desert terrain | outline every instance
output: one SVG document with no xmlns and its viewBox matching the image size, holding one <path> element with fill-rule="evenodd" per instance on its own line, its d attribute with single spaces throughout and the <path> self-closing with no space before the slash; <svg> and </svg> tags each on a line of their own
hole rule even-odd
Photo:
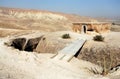
<svg viewBox="0 0 120 79">
<path fill-rule="evenodd" d="M 12 8 L 8 8 L 0 7 L 0 79 L 120 79 L 120 56 L 119 58 L 120 52 L 120 26 L 118 25 L 112 25 L 111 27 L 111 31 L 106 33 L 102 33 L 100 34 L 104 37 L 104 41 L 100 42 L 92 40 L 94 36 L 98 35 L 98 33 L 88 34 L 84 34 L 76 33 L 72 31 L 72 23 L 75 22 L 85 22 L 83 21 L 90 22 L 97 19 L 77 15 L 60 13 L 47 11 L 37 10 L 18 9 Z M 73 57 L 71 61 L 67 62 L 66 61 L 58 60 L 53 59 L 53 56 L 57 54 L 57 52 L 61 50 L 77 39 L 85 39 L 87 40 L 83 47 L 79 53 L 78 57 Z M 11 44 L 11 40 L 23 37 L 27 39 L 32 38 L 40 37 L 43 36 L 45 40 L 45 41 L 42 42 L 40 41 L 37 46 L 35 50 L 30 51 L 20 50 L 15 48 L 8 44 Z M 68 34 L 69 34 L 71 38 L 67 39 L 63 39 L 61 35 Z M 105 72 L 105 71 L 102 70 L 106 70 L 106 73 L 102 73 Z"/>
</svg>

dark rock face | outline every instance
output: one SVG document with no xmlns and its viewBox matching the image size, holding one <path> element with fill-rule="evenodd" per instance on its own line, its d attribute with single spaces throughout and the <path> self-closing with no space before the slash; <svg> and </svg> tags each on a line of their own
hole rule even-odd
<svg viewBox="0 0 120 79">
<path fill-rule="evenodd" d="M 36 48 L 38 44 L 41 39 L 41 37 L 38 38 L 30 39 L 29 39 L 25 47 L 25 51 L 33 51 L 35 48 L 36 50 Z"/>
<path fill-rule="evenodd" d="M 17 49 L 22 50 L 24 45 L 26 41 L 26 39 L 24 38 L 16 38 L 18 39 L 14 39 L 12 42 L 11 46 L 12 46 Z"/>
</svg>

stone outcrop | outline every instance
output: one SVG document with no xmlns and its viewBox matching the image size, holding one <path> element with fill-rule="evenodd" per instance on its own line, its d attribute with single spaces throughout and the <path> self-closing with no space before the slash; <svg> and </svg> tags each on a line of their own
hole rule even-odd
<svg viewBox="0 0 120 79">
<path fill-rule="evenodd" d="M 78 23 L 73 23 L 72 31 L 73 30 L 75 32 L 82 33 L 80 32 L 85 32 L 85 30 L 87 34 L 87 31 L 94 31 L 98 33 L 101 33 L 110 31 L 111 25 L 111 23 L 104 23 L 100 22 L 102 23 L 98 23 L 94 22 L 96 23 L 92 22 L 94 23 L 88 22 L 82 22 Z"/>
<path fill-rule="evenodd" d="M 35 38 L 28 39 L 24 38 L 19 38 L 13 39 L 12 43 L 11 41 L 11 46 L 17 49 L 25 51 L 34 51 L 36 48 L 38 44 L 42 37 L 39 37 Z"/>
<path fill-rule="evenodd" d="M 26 38 L 17 38 L 13 40 L 11 44 L 11 46 L 12 46 L 17 49 L 22 50 L 24 45 L 26 41 Z"/>
</svg>

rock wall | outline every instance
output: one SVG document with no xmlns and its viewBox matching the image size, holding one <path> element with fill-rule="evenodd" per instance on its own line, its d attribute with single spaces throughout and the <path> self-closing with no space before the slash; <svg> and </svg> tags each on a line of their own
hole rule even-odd
<svg viewBox="0 0 120 79">
<path fill-rule="evenodd" d="M 101 33 L 110 31 L 111 27 L 111 23 L 102 23 L 96 24 L 98 23 L 91 24 L 93 23 L 89 24 L 85 24 L 80 23 L 76 24 L 73 24 L 72 30 L 75 32 L 81 33 L 81 32 L 83 29 L 84 24 L 87 28 L 87 31 L 94 31 L 98 33 Z"/>
</svg>

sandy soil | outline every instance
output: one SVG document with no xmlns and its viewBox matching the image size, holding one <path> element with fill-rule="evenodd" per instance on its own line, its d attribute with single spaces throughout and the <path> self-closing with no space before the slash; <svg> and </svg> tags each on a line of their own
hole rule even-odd
<svg viewBox="0 0 120 79">
<path fill-rule="evenodd" d="M 93 33 L 93 35 L 80 34 L 72 32 L 71 31 L 71 23 L 74 22 L 91 21 L 92 19 L 93 18 L 81 17 L 73 15 L 69 15 L 65 14 L 48 12 L 40 11 L 41 12 L 39 15 L 37 11 L 33 10 L 33 11 L 26 10 L 16 9 L 11 10 L 14 12 L 8 11 L 12 9 L 7 8 L 2 10 L 6 9 L 5 10 L 7 14 L 5 14 L 1 12 L 0 15 L 0 79 L 120 79 L 120 70 L 108 74 L 108 75 L 104 76 L 97 74 L 92 73 L 93 69 L 97 69 L 97 71 L 101 72 L 102 70 L 101 66 L 95 65 L 97 61 L 96 59 L 99 58 L 103 58 L 103 54 L 101 57 L 101 50 L 99 53 L 99 50 L 104 49 L 108 49 L 107 46 L 113 48 L 112 53 L 114 52 L 118 54 L 113 56 L 118 59 L 118 65 L 120 61 L 119 55 L 120 53 L 119 51 L 120 49 L 120 39 L 119 35 L 120 33 L 118 29 L 120 27 L 116 26 L 111 29 L 113 31 L 118 31 L 116 32 L 112 32 L 101 35 L 105 36 L 105 41 L 103 42 L 96 42 L 92 40 L 93 38 L 96 34 Z M 27 38 L 31 37 L 35 35 L 39 35 L 44 34 L 47 41 L 51 45 L 46 49 L 48 50 L 43 51 L 44 53 L 20 51 L 19 50 L 12 47 L 7 47 L 4 43 L 9 41 L 10 40 L 21 36 L 21 35 Z M 87 41 L 80 54 L 80 58 L 78 57 L 79 59 L 75 58 L 74 58 L 69 62 L 58 60 L 52 59 L 51 57 L 55 55 L 55 53 L 63 48 L 76 39 L 87 39 Z M 66 33 L 68 34 L 69 33 L 71 38 L 69 39 L 62 39 L 61 36 Z M 92 51 L 85 51 L 88 50 L 92 49 Z M 38 44 L 38 50 L 36 51 L 39 51 L 39 46 Z M 27 12 L 31 12 L 28 15 Z M 47 49 L 50 47 L 50 50 Z M 81 60 L 81 59 L 83 59 L 85 60 Z M 55 32 L 52 31 L 57 31 Z"/>
<path fill-rule="evenodd" d="M 87 41 L 82 50 L 78 58 L 86 60 L 99 65 L 102 63 L 104 57 L 105 57 L 107 62 L 111 62 L 110 60 L 112 60 L 112 64 L 113 67 L 120 64 L 120 56 L 119 58 L 120 51 L 119 53 L 120 47 L 120 38 L 119 36 L 120 32 L 109 32 L 111 33 L 102 34 L 102 37 L 103 35 L 105 39 L 104 42 L 98 42 L 91 40 Z"/>
<path fill-rule="evenodd" d="M 77 58 L 73 58 L 70 62 L 67 62 L 59 60 L 55 60 L 51 58 L 54 54 L 47 54 L 49 53 L 43 54 L 38 54 L 34 52 L 30 52 L 20 51 L 11 47 L 8 47 L 3 43 L 9 40 L 9 37 L 5 37 L 0 39 L 0 72 L 0 79 L 109 79 L 108 77 L 104 77 L 99 75 L 96 75 L 89 71 L 91 68 L 95 68 L 99 71 L 103 70 L 98 66 L 86 61 L 75 59 Z"/>
<path fill-rule="evenodd" d="M 46 53 L 42 53 L 38 54 L 34 52 L 30 52 L 20 51 L 11 47 L 6 47 L 8 46 L 4 45 L 4 42 L 9 41 L 10 37 L 3 37 L 5 38 L 0 38 L 0 73 L 0 79 L 111 79 L 119 79 L 119 71 L 118 73 L 114 73 L 107 75 L 109 76 L 104 77 L 100 75 L 97 75 L 90 71 L 92 69 L 97 69 L 100 73 L 102 70 L 102 68 L 96 65 L 86 61 L 82 60 L 78 60 L 77 58 L 73 58 L 70 62 L 60 61 L 62 60 L 57 60 L 50 58 L 55 54 Z M 53 34 L 50 35 L 55 35 L 54 37 L 59 37 L 59 41 L 60 40 L 64 41 L 60 37 L 60 36 L 65 33 L 70 33 L 70 34 L 72 38 L 69 40 L 66 41 L 68 42 L 69 43 L 75 40 L 76 39 L 80 38 L 87 37 L 88 40 L 92 39 L 92 36 L 86 37 L 89 35 L 81 35 L 79 34 L 66 31 L 62 32 L 56 32 Z M 49 40 L 54 40 L 57 38 L 52 38 Z M 47 34 L 48 37 L 51 36 Z M 113 32 L 112 34 L 114 34 Z M 65 42 L 66 40 L 64 40 Z"/>
</svg>

